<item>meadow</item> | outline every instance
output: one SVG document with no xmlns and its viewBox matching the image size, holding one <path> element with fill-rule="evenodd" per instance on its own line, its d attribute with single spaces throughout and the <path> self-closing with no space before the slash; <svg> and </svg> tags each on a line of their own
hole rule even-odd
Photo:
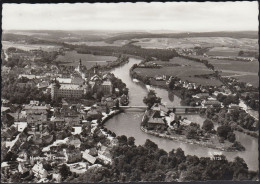
<svg viewBox="0 0 260 184">
<path fill-rule="evenodd" d="M 59 55 L 56 59 L 56 61 L 61 61 L 59 62 L 67 63 L 67 65 L 77 66 L 79 60 L 81 59 L 83 65 L 84 65 L 88 68 L 89 68 L 97 64 L 99 65 L 103 65 L 107 64 L 107 61 L 114 61 L 118 58 L 111 56 L 104 56 L 88 54 L 80 54 L 75 51 L 69 51 L 64 53 L 66 54 L 64 55 Z"/>
<path fill-rule="evenodd" d="M 242 82 L 244 82 L 249 83 L 253 85 L 255 87 L 259 87 L 259 76 L 257 75 L 243 75 L 239 76 L 235 76 L 233 77 Z"/>
<path fill-rule="evenodd" d="M 242 49 L 238 48 L 222 47 L 214 47 L 210 49 L 206 54 L 210 56 L 218 56 L 233 57 L 237 57 L 239 52 Z"/>
<path fill-rule="evenodd" d="M 164 67 L 158 68 L 137 68 L 134 70 L 138 75 L 150 77 L 165 75 L 178 77 L 183 80 L 188 80 L 186 81 L 197 83 L 198 85 L 202 85 L 209 86 L 216 85 L 218 86 L 223 84 L 218 80 L 213 78 L 206 79 L 206 78 L 199 77 L 195 77 L 195 75 L 204 75 L 213 74 L 213 71 L 209 70 L 204 64 L 195 62 L 190 60 L 178 57 L 175 57 L 169 61 L 152 61 L 152 63 L 156 63 L 161 65 Z M 177 64 L 180 66 L 172 66 L 169 64 Z"/>
<path fill-rule="evenodd" d="M 2 41 L 2 47 L 3 49 L 7 49 L 11 47 L 13 47 L 26 51 L 34 50 L 38 49 L 36 50 L 51 51 L 58 51 L 61 47 L 62 46 L 54 45 L 37 44 L 36 44 L 16 43 L 8 41 Z"/>
<path fill-rule="evenodd" d="M 75 45 L 79 45 L 94 46 L 122 46 L 130 42 L 127 40 L 118 40 L 112 43 L 107 43 L 104 41 L 84 41 L 70 42 L 66 42 L 64 43 Z"/>
<path fill-rule="evenodd" d="M 258 61 L 256 62 L 246 62 L 233 60 L 215 59 L 208 59 L 209 63 L 212 63 L 210 64 L 214 65 L 215 69 L 222 71 L 226 70 L 235 71 L 247 72 L 254 73 L 258 73 L 259 65 Z"/>
<path fill-rule="evenodd" d="M 225 77 L 226 76 L 233 77 L 237 79 L 239 81 L 249 83 L 253 85 L 258 86 L 259 84 L 259 79 L 258 75 L 259 69 L 259 62 L 257 61 L 250 62 L 246 62 L 231 60 L 224 60 L 218 59 L 220 60 L 214 59 L 208 59 L 209 62 L 214 66 L 216 70 L 221 71 L 220 75 Z"/>
<path fill-rule="evenodd" d="M 204 47 L 224 47 L 232 49 L 232 48 L 236 49 L 247 50 L 258 50 L 258 39 L 241 38 L 219 37 L 188 37 L 184 38 L 149 38 L 133 39 L 133 41 L 139 41 L 133 44 L 138 45 L 144 48 L 158 48 L 162 49 L 173 48 L 193 48 L 197 46 Z"/>
</svg>

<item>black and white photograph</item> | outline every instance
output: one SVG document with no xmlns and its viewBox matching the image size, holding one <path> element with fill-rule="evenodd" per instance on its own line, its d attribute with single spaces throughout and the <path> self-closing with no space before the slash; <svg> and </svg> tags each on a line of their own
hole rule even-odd
<svg viewBox="0 0 260 184">
<path fill-rule="evenodd" d="M 258 1 L 195 2 L 170 2 L 68 3 L 2 3 L 1 64 L 1 183 L 81 183 L 178 182 L 246 181 L 252 183 L 259 183 L 259 56 L 258 28 L 259 5 Z"/>
</svg>

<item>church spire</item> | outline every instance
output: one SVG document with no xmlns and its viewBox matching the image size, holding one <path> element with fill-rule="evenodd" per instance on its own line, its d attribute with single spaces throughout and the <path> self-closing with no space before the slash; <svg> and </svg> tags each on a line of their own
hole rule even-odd
<svg viewBox="0 0 260 184">
<path fill-rule="evenodd" d="M 80 57 L 79 64 L 81 66 L 82 66 L 82 62 Z"/>
</svg>

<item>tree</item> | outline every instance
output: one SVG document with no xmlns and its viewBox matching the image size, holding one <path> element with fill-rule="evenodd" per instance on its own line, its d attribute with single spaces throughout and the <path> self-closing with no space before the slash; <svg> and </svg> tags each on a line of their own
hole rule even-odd
<svg viewBox="0 0 260 184">
<path fill-rule="evenodd" d="M 161 103 L 161 98 L 157 97 L 155 91 L 151 90 L 150 90 L 147 95 L 148 96 L 144 97 L 143 102 L 149 107 L 147 108 L 151 108 L 154 104 L 155 103 Z"/>
<path fill-rule="evenodd" d="M 68 166 L 64 164 L 60 167 L 59 171 L 63 179 L 63 180 L 67 178 L 71 173 L 71 172 Z"/>
<path fill-rule="evenodd" d="M 110 112 L 110 110 L 108 106 L 106 104 L 106 114 L 109 114 Z"/>
<path fill-rule="evenodd" d="M 217 129 L 217 133 L 219 137 L 224 137 L 222 138 L 227 139 L 228 133 L 231 132 L 231 127 L 228 125 L 221 125 L 223 126 L 219 126 Z"/>
<path fill-rule="evenodd" d="M 177 148 L 175 155 L 178 161 L 178 163 L 180 163 L 186 160 L 186 158 L 184 152 L 181 148 Z"/>
<path fill-rule="evenodd" d="M 191 127 L 189 127 L 187 131 L 186 137 L 189 139 L 196 139 L 198 135 L 197 134 L 197 130 L 195 128 Z"/>
<path fill-rule="evenodd" d="M 115 105 L 118 110 L 119 108 L 119 101 L 120 100 L 116 99 Z"/>
<path fill-rule="evenodd" d="M 135 144 L 135 138 L 133 137 L 129 137 L 127 140 L 127 144 L 130 146 L 134 146 Z"/>
<path fill-rule="evenodd" d="M 227 136 L 227 138 L 230 142 L 234 143 L 236 139 L 236 137 L 234 133 L 233 132 L 229 132 Z"/>
<path fill-rule="evenodd" d="M 120 135 L 122 136 L 118 136 L 117 138 L 120 144 L 127 144 L 127 137 L 124 135 Z"/>
<path fill-rule="evenodd" d="M 146 139 L 146 141 L 144 145 L 145 148 L 154 150 L 158 149 L 158 145 L 153 142 L 149 139 Z"/>
<path fill-rule="evenodd" d="M 212 121 L 208 119 L 206 119 L 203 123 L 202 130 L 203 128 L 206 132 L 210 132 L 214 127 L 214 125 Z"/>
<path fill-rule="evenodd" d="M 171 80 L 169 84 L 169 87 L 171 90 L 174 89 L 175 85 L 175 81 L 173 80 Z"/>
</svg>

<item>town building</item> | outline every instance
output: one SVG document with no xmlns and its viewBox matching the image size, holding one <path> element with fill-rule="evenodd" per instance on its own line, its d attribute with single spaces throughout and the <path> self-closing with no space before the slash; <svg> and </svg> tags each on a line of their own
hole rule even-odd
<svg viewBox="0 0 260 184">
<path fill-rule="evenodd" d="M 162 117 L 160 112 L 158 111 L 154 111 L 152 115 L 150 117 L 147 123 L 148 128 L 155 129 L 159 129 L 157 128 L 164 129 L 167 127 L 165 120 Z"/>
<path fill-rule="evenodd" d="M 108 147 L 102 145 L 98 151 L 98 158 L 104 162 L 106 164 L 112 163 L 112 156 Z"/>
<path fill-rule="evenodd" d="M 67 163 L 72 163 L 80 161 L 82 158 L 82 154 L 79 149 L 72 149 L 74 150 L 67 149 L 62 150 L 64 151 L 65 159 Z"/>
<path fill-rule="evenodd" d="M 108 95 L 108 96 L 112 94 L 113 89 L 113 85 L 112 85 L 111 81 L 107 80 L 105 81 L 103 81 L 101 85 L 102 86 L 102 90 L 104 95 Z"/>
<path fill-rule="evenodd" d="M 42 179 L 40 178 L 46 178 L 48 174 L 48 172 L 43 168 L 43 164 L 39 162 L 38 162 L 33 166 L 32 171 L 34 173 L 35 177 Z"/>
<path fill-rule="evenodd" d="M 48 112 L 49 108 L 46 106 L 39 106 L 29 105 L 25 105 L 24 110 L 26 111 L 27 119 L 27 123 L 30 125 L 34 125 L 39 124 L 43 122 L 47 121 L 48 117 Z"/>
<path fill-rule="evenodd" d="M 201 104 L 203 108 L 212 107 L 222 107 L 222 103 L 216 100 L 203 100 Z"/>
<path fill-rule="evenodd" d="M 59 97 L 63 98 L 74 99 L 79 99 L 83 97 L 84 93 L 84 87 L 80 85 L 74 84 L 60 84 L 59 88 L 56 84 L 52 84 L 51 91 L 51 96 L 53 100 L 59 98 Z"/>
<path fill-rule="evenodd" d="M 86 151 L 82 152 L 82 158 L 89 162 L 89 163 L 94 164 L 96 162 L 96 158 L 89 154 L 89 150 L 84 150 Z"/>
</svg>

